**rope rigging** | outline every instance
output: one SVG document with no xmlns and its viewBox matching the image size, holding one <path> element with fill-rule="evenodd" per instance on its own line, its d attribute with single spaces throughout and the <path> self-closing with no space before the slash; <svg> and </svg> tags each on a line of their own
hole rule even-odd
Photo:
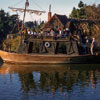
<svg viewBox="0 0 100 100">
<path fill-rule="evenodd" d="M 21 0 L 16 3 L 17 4 L 11 5 L 14 7 L 22 3 L 24 1 L 22 0 Z"/>
<path fill-rule="evenodd" d="M 21 7 L 22 8 L 15 8 L 15 6 L 19 4 L 24 0 L 21 0 L 15 4 L 14 7 L 7 7 L 10 9 L 15 12 L 19 11 L 20 12 L 24 12 L 25 11 L 31 14 L 34 13 L 38 15 L 42 15 L 40 14 L 45 13 L 45 11 L 41 11 L 29 9 L 24 10 L 26 9 Z M 41 9 L 43 10 L 42 7 L 40 7 L 37 3 L 32 0 L 32 2 L 36 5 Z M 26 0 L 25 6 L 26 5 L 28 8 L 29 4 L 28 0 Z"/>
<path fill-rule="evenodd" d="M 42 10 L 45 11 L 44 9 L 33 0 L 32 1 L 33 3 Z"/>
</svg>

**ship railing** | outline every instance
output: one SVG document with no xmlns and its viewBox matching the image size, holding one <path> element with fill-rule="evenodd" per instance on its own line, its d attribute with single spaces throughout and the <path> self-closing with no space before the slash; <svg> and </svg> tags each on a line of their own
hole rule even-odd
<svg viewBox="0 0 100 100">
<path fill-rule="evenodd" d="M 35 39 L 33 40 L 37 39 L 38 41 L 38 39 L 43 40 L 68 40 L 70 38 L 68 37 L 64 37 L 52 36 L 46 36 L 40 35 L 42 36 L 36 35 L 25 35 L 25 39 L 27 40 L 30 40 Z"/>
<path fill-rule="evenodd" d="M 53 40 L 57 41 L 56 40 L 66 41 L 70 41 L 70 36 L 65 36 L 67 37 L 63 36 L 59 37 L 58 36 L 54 36 L 46 35 L 48 36 L 44 35 L 36 35 L 22 34 L 8 34 L 7 37 L 7 39 L 12 40 L 17 37 L 20 36 L 21 36 L 21 39 L 26 41 L 35 40 L 51 40 L 49 41 Z M 74 39 L 74 38 L 73 37 L 73 39 Z"/>
</svg>

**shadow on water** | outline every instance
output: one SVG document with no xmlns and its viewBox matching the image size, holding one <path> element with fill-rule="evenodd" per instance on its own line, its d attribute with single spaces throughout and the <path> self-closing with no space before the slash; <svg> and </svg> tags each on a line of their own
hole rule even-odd
<svg viewBox="0 0 100 100">
<path fill-rule="evenodd" d="M 47 93 L 51 93 L 53 97 L 57 93 L 67 93 L 67 94 L 71 92 L 76 91 L 76 89 L 85 87 L 89 87 L 89 84 L 93 84 L 91 86 L 92 88 L 96 88 L 97 80 L 99 79 L 100 71 L 100 64 L 59 64 L 55 65 L 51 64 L 51 65 L 46 64 L 42 65 L 38 64 L 32 65 L 20 65 L 8 64 L 4 63 L 0 68 L 0 74 L 6 74 L 8 73 L 13 74 L 17 73 L 19 77 L 19 79 L 21 83 L 22 91 L 23 89 L 24 93 L 30 93 L 31 90 L 33 94 L 34 93 L 40 93 L 40 91 Z M 74 86 L 78 86 L 79 84 L 79 87 L 78 88 L 74 88 Z M 82 92 L 81 90 L 80 92 Z"/>
</svg>

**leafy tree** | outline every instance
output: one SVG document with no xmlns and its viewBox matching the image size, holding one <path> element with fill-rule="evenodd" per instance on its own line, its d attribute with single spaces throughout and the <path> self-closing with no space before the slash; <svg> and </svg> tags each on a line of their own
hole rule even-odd
<svg viewBox="0 0 100 100">
<path fill-rule="evenodd" d="M 38 25 L 38 23 L 35 19 L 35 21 L 30 21 L 25 23 L 25 27 L 33 30 L 36 30 L 37 34 L 39 32 L 41 27 L 43 26 L 44 22 L 45 21 L 41 21 Z"/>
<path fill-rule="evenodd" d="M 45 22 L 43 21 L 41 21 L 39 26 L 40 30 L 42 26 L 43 26 Z"/>
<path fill-rule="evenodd" d="M 78 18 L 78 10 L 74 7 L 70 15 L 71 18 Z"/>
<path fill-rule="evenodd" d="M 78 14 L 80 19 L 87 17 L 85 15 L 85 9 L 84 8 L 80 8 L 82 9 L 78 10 Z"/>
<path fill-rule="evenodd" d="M 85 5 L 84 4 L 81 0 L 78 5 L 79 8 L 81 8 Z"/>
<path fill-rule="evenodd" d="M 1 9 L 0 12 L 0 36 L 1 38 L 5 37 L 8 27 L 7 25 L 8 21 L 7 22 L 8 17 L 9 16 L 5 14 L 7 13 L 3 12 L 5 11 Z"/>
<path fill-rule="evenodd" d="M 34 22 L 30 21 L 29 22 L 25 22 L 25 27 L 27 28 L 31 28 L 35 26 Z"/>
<path fill-rule="evenodd" d="M 70 15 L 71 18 L 86 19 L 92 19 L 90 20 L 95 19 L 100 19 L 100 4 L 96 6 L 95 4 L 91 5 L 88 5 L 84 4 L 81 0 L 78 5 L 79 9 L 77 9 L 74 7 Z"/>
<path fill-rule="evenodd" d="M 10 33 L 14 26 L 16 22 L 17 18 L 18 17 L 13 15 L 11 16 L 10 17 L 9 13 L 7 13 L 3 10 L 1 8 L 0 13 L 0 43 L 6 36 L 6 35 Z M 17 32 L 17 28 L 15 28 L 16 30 Z"/>
</svg>

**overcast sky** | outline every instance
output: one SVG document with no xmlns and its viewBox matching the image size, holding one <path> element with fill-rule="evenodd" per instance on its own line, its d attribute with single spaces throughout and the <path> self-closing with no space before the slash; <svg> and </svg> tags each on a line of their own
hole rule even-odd
<svg viewBox="0 0 100 100">
<path fill-rule="evenodd" d="M 73 8 L 73 7 L 77 7 L 77 6 L 80 1 L 80 0 L 29 0 L 29 8 L 31 9 L 38 10 L 42 10 L 46 11 L 46 13 L 41 15 L 42 16 L 38 16 L 34 14 L 30 15 L 28 14 L 26 17 L 26 21 L 33 20 L 47 20 L 47 14 L 49 9 L 49 5 L 51 4 L 52 14 L 56 13 L 59 14 L 66 15 L 68 16 L 71 12 Z M 0 8 L 4 9 L 5 11 L 10 13 L 10 14 L 14 13 L 9 9 L 8 10 L 8 6 L 15 7 L 25 8 L 24 7 L 24 5 L 26 0 L 0 0 L 1 1 L 0 4 Z M 82 1 L 87 4 L 90 5 L 94 3 L 99 4 L 100 2 L 100 0 L 81 0 Z M 21 15 L 20 19 L 22 16 L 22 14 L 20 13 L 18 14 Z"/>
</svg>

